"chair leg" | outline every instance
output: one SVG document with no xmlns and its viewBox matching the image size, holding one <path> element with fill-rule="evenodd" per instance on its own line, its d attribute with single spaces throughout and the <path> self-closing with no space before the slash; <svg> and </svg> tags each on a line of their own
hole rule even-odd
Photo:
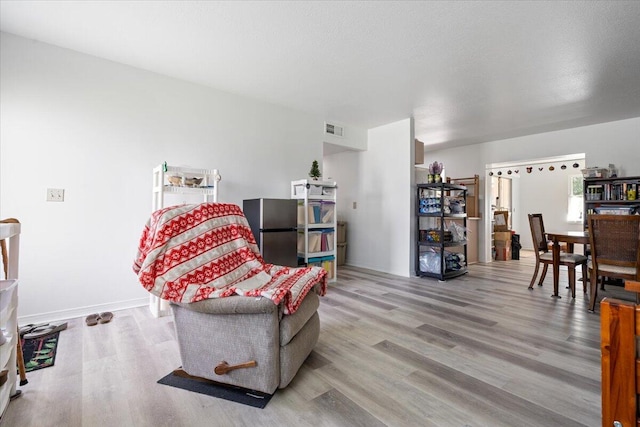
<svg viewBox="0 0 640 427">
<path fill-rule="evenodd" d="M 571 291 L 572 297 L 574 300 L 575 298 L 575 289 L 576 275 L 575 266 L 567 266 L 569 282 L 569 287 Z"/>
<path fill-rule="evenodd" d="M 595 306 L 597 297 L 598 279 L 595 271 L 592 271 L 590 283 L 590 292 L 589 309 L 587 309 L 591 312 L 595 312 Z"/>
<path fill-rule="evenodd" d="M 539 286 L 543 286 L 543 283 L 544 279 L 545 279 L 549 264 L 544 263 L 543 268 L 538 285 Z"/>
<path fill-rule="evenodd" d="M 583 264 L 582 265 L 582 274 L 583 292 L 586 293 L 587 291 L 588 269 L 588 267 L 586 263 L 585 263 Z"/>
<path fill-rule="evenodd" d="M 533 289 L 533 284 L 535 283 L 539 269 L 540 264 L 538 261 L 535 266 L 535 268 L 533 276 L 530 284 L 528 288 L 529 289 Z"/>
</svg>

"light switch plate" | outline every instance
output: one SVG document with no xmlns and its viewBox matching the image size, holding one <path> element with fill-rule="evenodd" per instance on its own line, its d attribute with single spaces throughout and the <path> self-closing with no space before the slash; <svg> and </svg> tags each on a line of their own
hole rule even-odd
<svg viewBox="0 0 640 427">
<path fill-rule="evenodd" d="M 64 189 L 47 189 L 47 201 L 56 202 L 63 202 L 64 200 Z"/>
</svg>

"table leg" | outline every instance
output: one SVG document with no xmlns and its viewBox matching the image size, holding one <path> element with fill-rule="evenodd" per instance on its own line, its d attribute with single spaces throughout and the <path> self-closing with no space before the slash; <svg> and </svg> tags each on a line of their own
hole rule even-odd
<svg viewBox="0 0 640 427">
<path fill-rule="evenodd" d="M 552 250 L 553 254 L 553 279 L 554 289 L 552 297 L 561 298 L 558 292 L 559 288 L 559 278 L 560 256 L 560 245 L 558 240 L 554 238 L 553 242 L 553 246 Z"/>
</svg>

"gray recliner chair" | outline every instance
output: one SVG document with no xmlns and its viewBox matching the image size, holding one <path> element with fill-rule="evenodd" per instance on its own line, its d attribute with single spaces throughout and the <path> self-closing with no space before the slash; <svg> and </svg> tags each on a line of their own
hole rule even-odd
<svg viewBox="0 0 640 427">
<path fill-rule="evenodd" d="M 317 310 L 319 306 L 318 285 L 308 293 L 299 307 L 293 314 L 284 315 L 282 304 L 276 305 L 267 298 L 238 296 L 200 301 L 195 303 L 171 303 L 183 369 L 188 375 L 271 394 L 278 388 L 284 388 L 289 384 L 318 341 L 320 326 Z"/>
</svg>

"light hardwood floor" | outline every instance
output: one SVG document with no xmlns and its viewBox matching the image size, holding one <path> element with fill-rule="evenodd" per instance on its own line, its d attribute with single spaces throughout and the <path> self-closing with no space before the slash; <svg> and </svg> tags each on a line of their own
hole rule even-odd
<svg viewBox="0 0 640 427">
<path fill-rule="evenodd" d="M 421 278 L 405 278 L 367 270 L 345 267 L 340 269 L 337 283 L 331 284 L 320 306 L 321 328 L 319 343 L 290 386 L 277 392 L 265 409 L 258 409 L 157 384 L 157 380 L 181 365 L 171 317 L 153 318 L 146 307 L 115 312 L 113 322 L 88 328 L 82 318 L 69 320 L 69 328 L 61 333 L 57 359 L 53 367 L 28 373 L 29 384 L 20 387 L 24 395 L 10 404 L 1 424 L 5 426 L 350 426 L 601 426 L 599 315 L 587 313 L 587 297 L 579 290 L 573 301 L 566 286 L 566 270 L 561 269 L 561 299 L 552 299 L 551 271 L 543 287 L 527 290 L 535 259 L 521 251 L 521 260 L 471 265 L 467 275 L 445 282 Z M 611 288 L 601 296 L 624 296 L 624 292 Z"/>
</svg>

